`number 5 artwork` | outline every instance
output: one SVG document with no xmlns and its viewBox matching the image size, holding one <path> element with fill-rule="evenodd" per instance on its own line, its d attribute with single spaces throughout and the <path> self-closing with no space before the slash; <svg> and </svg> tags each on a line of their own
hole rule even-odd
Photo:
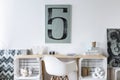
<svg viewBox="0 0 120 80">
<path fill-rule="evenodd" d="M 71 41 L 71 5 L 46 5 L 45 8 L 45 42 L 48 43 L 70 43 Z"/>
</svg>

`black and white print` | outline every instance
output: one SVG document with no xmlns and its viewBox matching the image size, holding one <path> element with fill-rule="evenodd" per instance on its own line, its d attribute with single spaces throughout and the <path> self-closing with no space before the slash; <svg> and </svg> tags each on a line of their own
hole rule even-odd
<svg viewBox="0 0 120 80">
<path fill-rule="evenodd" d="M 14 63 L 13 65 L 14 61 L 14 56 L 17 55 L 21 55 L 23 51 L 24 50 L 0 50 L 0 80 L 14 80 Z"/>
<path fill-rule="evenodd" d="M 107 29 L 107 50 L 109 55 L 108 60 L 108 62 L 109 66 L 114 67 L 120 67 L 120 29 Z"/>
</svg>

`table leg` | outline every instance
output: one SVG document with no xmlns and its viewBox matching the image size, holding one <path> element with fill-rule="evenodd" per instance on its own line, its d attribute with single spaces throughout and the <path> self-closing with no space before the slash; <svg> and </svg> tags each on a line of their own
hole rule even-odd
<svg viewBox="0 0 120 80">
<path fill-rule="evenodd" d="M 42 63 L 42 80 L 46 80 L 44 78 L 45 72 L 44 74 L 45 70 L 45 65 L 43 60 Z"/>
<path fill-rule="evenodd" d="M 76 59 L 77 63 L 77 80 L 79 80 L 79 58 Z"/>
</svg>

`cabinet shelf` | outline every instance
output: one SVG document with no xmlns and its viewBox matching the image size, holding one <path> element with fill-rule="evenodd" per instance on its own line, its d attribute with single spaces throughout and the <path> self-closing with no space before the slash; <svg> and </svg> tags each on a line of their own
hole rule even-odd
<svg viewBox="0 0 120 80">
<path fill-rule="evenodd" d="M 15 58 L 14 63 L 14 80 L 42 80 L 40 79 L 42 74 L 42 70 L 41 63 L 42 65 L 40 58 Z M 24 77 L 23 75 L 22 77 L 21 69 L 25 69 L 27 72 L 26 71 L 27 75 Z M 29 72 L 30 68 L 31 70 L 31 75 Z"/>
<path fill-rule="evenodd" d="M 78 80 L 106 80 L 108 79 L 102 78 L 93 78 L 92 76 L 88 76 L 86 77 L 82 77 Z"/>
<path fill-rule="evenodd" d="M 21 80 L 22 79 L 28 79 L 29 80 L 34 79 L 34 80 L 40 77 L 38 76 L 28 76 L 26 77 L 20 76 L 16 78 Z"/>
<path fill-rule="evenodd" d="M 99 59 L 92 57 L 94 58 L 81 58 L 79 61 L 79 80 L 107 80 L 107 59 L 105 58 L 97 58 Z M 103 73 L 103 75 L 99 76 L 97 73 L 97 76 L 93 76 L 93 74 L 96 74 L 95 70 L 96 72 L 96 69 L 100 69 Z"/>
</svg>

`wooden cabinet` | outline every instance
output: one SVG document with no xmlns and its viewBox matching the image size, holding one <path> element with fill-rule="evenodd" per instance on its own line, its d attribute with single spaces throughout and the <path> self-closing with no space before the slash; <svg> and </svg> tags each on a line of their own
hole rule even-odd
<svg viewBox="0 0 120 80">
<path fill-rule="evenodd" d="M 14 80 L 42 80 L 42 76 L 41 78 L 42 73 L 41 66 L 41 62 L 40 58 L 26 58 L 22 57 L 24 58 L 15 58 L 14 61 Z"/>
<path fill-rule="evenodd" d="M 107 58 L 103 56 L 103 58 L 101 55 L 101 57 L 97 55 L 95 56 L 90 55 L 86 57 L 85 56 L 80 58 L 79 61 L 79 80 L 107 80 Z"/>
</svg>

